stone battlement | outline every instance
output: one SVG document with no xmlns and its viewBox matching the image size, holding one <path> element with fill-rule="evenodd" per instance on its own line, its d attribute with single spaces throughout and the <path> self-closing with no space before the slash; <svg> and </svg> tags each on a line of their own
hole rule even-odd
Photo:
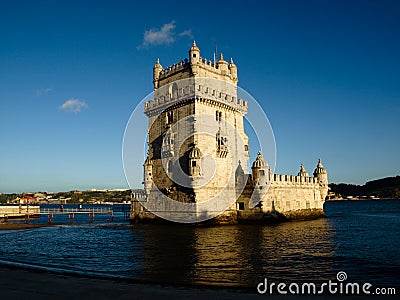
<svg viewBox="0 0 400 300">
<path fill-rule="evenodd" d="M 303 184 L 308 184 L 312 185 L 319 184 L 318 179 L 319 178 L 314 177 L 310 177 L 291 175 L 278 174 L 274 174 L 273 176 L 273 180 L 271 182 L 272 184 L 289 183 L 298 184 L 296 183 Z"/>
<path fill-rule="evenodd" d="M 171 65 L 163 68 L 160 72 L 159 75 L 159 80 L 161 80 L 176 72 L 178 72 L 186 68 L 190 67 L 191 64 L 187 58 L 185 58 L 185 59 Z M 204 68 L 219 75 L 222 75 L 222 73 L 217 62 L 215 64 L 213 61 L 206 58 L 200 57 L 199 60 L 198 65 L 199 65 Z M 231 71 L 231 68 L 228 64 L 228 70 Z"/>
<path fill-rule="evenodd" d="M 189 51 L 189 59 L 187 58 L 164 68 L 158 59 L 153 68 L 153 78 L 154 88 L 157 89 L 161 87 L 177 80 L 198 77 L 204 77 L 222 80 L 230 83 L 236 85 L 238 81 L 237 68 L 232 59 L 228 62 L 224 60 L 223 55 L 221 54 L 218 61 L 214 62 L 200 56 L 200 51 L 195 42 Z"/>
<path fill-rule="evenodd" d="M 241 112 L 246 115 L 248 107 L 248 102 L 242 99 L 238 99 L 235 96 L 223 91 L 199 84 L 194 84 L 196 85 L 191 85 L 180 88 L 173 91 L 165 91 L 165 93 L 157 92 L 155 96 L 158 96 L 153 100 L 149 100 L 144 103 L 144 112 L 148 113 L 153 110 L 157 110 L 167 108 L 172 105 L 176 103 L 181 101 L 193 99 L 211 102 L 215 102 L 214 105 L 224 105 Z"/>
</svg>

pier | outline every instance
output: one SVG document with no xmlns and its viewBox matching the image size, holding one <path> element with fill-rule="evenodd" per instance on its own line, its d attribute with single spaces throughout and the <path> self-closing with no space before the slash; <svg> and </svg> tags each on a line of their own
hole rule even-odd
<svg viewBox="0 0 400 300">
<path fill-rule="evenodd" d="M 93 224 L 95 215 L 100 214 L 107 214 L 108 218 L 106 219 L 109 221 L 113 221 L 114 214 L 114 210 L 111 208 L 89 208 L 85 209 L 79 208 L 65 208 L 42 208 L 40 211 L 40 215 L 48 215 L 48 224 L 54 224 L 54 215 L 68 215 L 68 224 L 74 224 L 75 219 L 75 215 L 81 215 L 83 214 L 88 216 L 88 222 Z"/>
<path fill-rule="evenodd" d="M 30 205 L 18 206 L 9 205 L 5 206 L 0 206 L 0 219 L 3 223 L 7 223 L 11 219 L 24 219 L 24 223 L 29 223 L 32 218 L 39 218 L 43 215 L 47 215 L 47 220 L 48 224 L 53 224 L 56 215 L 61 215 L 68 216 L 68 224 L 74 224 L 76 215 L 87 215 L 88 223 L 93 223 L 96 215 L 107 215 L 107 221 L 113 221 L 115 212 L 122 212 L 124 215 L 124 220 L 129 220 L 129 216 L 130 210 L 124 208 L 117 210 L 112 207 L 73 208 L 64 208 L 64 206 L 60 206 L 59 208 L 52 208 L 40 207 L 39 205 L 29 206 Z"/>
</svg>

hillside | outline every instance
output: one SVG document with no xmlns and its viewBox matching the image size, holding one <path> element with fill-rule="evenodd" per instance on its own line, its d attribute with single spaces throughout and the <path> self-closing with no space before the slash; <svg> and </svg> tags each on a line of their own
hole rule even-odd
<svg viewBox="0 0 400 300">
<path fill-rule="evenodd" d="M 0 203 L 19 203 L 19 199 L 26 197 L 31 197 L 32 202 L 49 203 L 56 203 L 60 202 L 75 203 L 99 203 L 110 202 L 121 203 L 130 201 L 131 197 L 131 190 L 121 190 L 115 191 L 111 190 L 93 191 L 75 191 L 51 193 L 43 192 L 36 193 L 6 194 L 0 194 Z M 141 190 L 133 190 L 133 192 L 141 192 Z"/>
<path fill-rule="evenodd" d="M 345 198 L 349 196 L 366 196 L 370 197 L 373 196 L 381 198 L 387 198 L 400 199 L 400 176 L 393 177 L 389 177 L 375 180 L 367 182 L 363 185 L 359 185 L 347 184 L 343 183 L 337 184 L 333 183 L 329 185 L 331 189 L 330 191 Z"/>
</svg>

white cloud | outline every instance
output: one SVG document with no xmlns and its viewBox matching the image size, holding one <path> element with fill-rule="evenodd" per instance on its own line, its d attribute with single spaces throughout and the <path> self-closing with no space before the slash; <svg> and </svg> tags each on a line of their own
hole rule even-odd
<svg viewBox="0 0 400 300">
<path fill-rule="evenodd" d="M 36 91 L 36 96 L 40 96 L 50 93 L 53 89 L 49 87 L 48 88 L 38 89 Z"/>
<path fill-rule="evenodd" d="M 82 108 L 86 108 L 88 107 L 87 103 L 78 99 L 69 99 L 60 106 L 60 109 L 65 111 L 67 112 L 71 112 L 76 113 L 80 112 Z"/>
<path fill-rule="evenodd" d="M 185 30 L 178 35 L 181 36 L 187 36 L 188 38 L 193 39 L 193 35 L 191 30 L 189 29 L 190 30 Z"/>
<path fill-rule="evenodd" d="M 176 37 L 182 37 L 187 36 L 185 37 L 193 38 L 191 30 L 186 30 L 182 32 L 177 35 L 175 31 L 176 26 L 174 20 L 169 23 L 165 23 L 161 28 L 157 29 L 153 28 L 144 32 L 144 37 L 142 43 L 137 47 L 138 49 L 147 48 L 150 46 L 167 45 L 174 43 L 176 41 Z"/>
<path fill-rule="evenodd" d="M 143 42 L 142 43 L 138 48 L 145 48 L 149 46 L 166 44 L 170 44 L 174 42 L 175 40 L 175 35 L 174 30 L 176 26 L 175 25 L 175 21 L 171 21 L 170 23 L 165 24 L 159 29 L 154 29 L 146 30 L 144 34 Z"/>
</svg>

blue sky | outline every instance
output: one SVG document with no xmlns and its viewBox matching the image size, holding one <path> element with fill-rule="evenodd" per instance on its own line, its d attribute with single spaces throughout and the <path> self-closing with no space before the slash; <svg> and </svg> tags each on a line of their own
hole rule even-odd
<svg viewBox="0 0 400 300">
<path fill-rule="evenodd" d="M 361 183 L 382 177 L 399 175 L 400 161 L 398 157 L 400 120 L 400 1 L 269 1 L 258 3 L 250 1 L 226 4 L 213 1 L 175 3 L 170 1 L 149 1 L 141 4 L 130 1 L 11 1 L 0 5 L 0 192 L 45 191 L 97 188 L 127 188 L 122 166 L 121 151 L 125 126 L 134 108 L 152 89 L 152 67 L 158 56 L 164 67 L 185 58 L 194 38 L 205 57 L 212 58 L 215 43 L 226 58 L 233 57 L 238 67 L 239 85 L 255 97 L 264 109 L 274 130 L 277 147 L 276 173 L 297 174 L 301 162 L 311 174 L 318 157 L 322 158 L 331 182 Z M 138 165 L 138 187 L 142 172 Z"/>
</svg>

